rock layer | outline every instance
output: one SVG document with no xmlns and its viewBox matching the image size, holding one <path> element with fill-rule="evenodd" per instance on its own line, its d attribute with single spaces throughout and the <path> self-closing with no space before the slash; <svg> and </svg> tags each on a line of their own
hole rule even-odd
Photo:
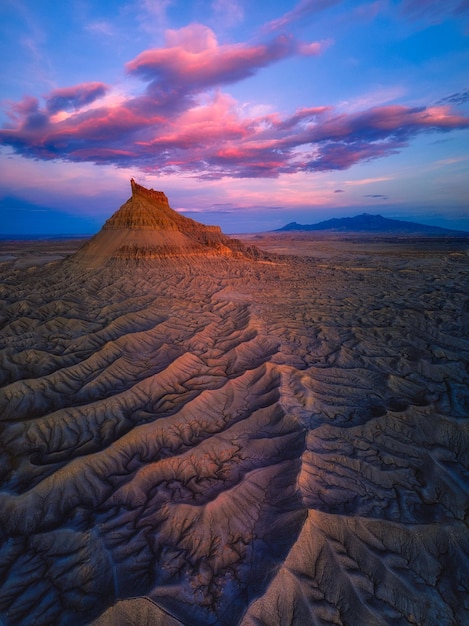
<svg viewBox="0 0 469 626">
<path fill-rule="evenodd" d="M 99 233 L 92 238 L 82 249 L 75 254 L 74 259 L 89 266 L 98 266 L 111 260 L 122 260 L 203 256 L 217 257 L 244 256 L 252 256 L 256 252 L 243 246 L 239 241 L 225 236 L 219 226 L 207 226 L 180 214 L 172 209 L 165 194 L 139 185 L 132 178 L 131 182 L 132 196 L 107 221 Z"/>
</svg>

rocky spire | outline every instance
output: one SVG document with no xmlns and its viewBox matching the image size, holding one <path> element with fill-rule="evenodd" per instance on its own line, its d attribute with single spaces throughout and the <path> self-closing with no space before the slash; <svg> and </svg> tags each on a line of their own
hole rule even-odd
<svg viewBox="0 0 469 626">
<path fill-rule="evenodd" d="M 152 189 L 148 189 L 140 185 L 132 178 L 131 183 L 132 196 L 107 221 L 103 229 L 159 230 L 180 230 L 188 227 L 189 224 L 184 225 L 184 221 L 194 222 L 180 215 L 169 206 L 168 197 L 161 191 L 156 191 Z"/>
<path fill-rule="evenodd" d="M 150 200 L 156 203 L 164 205 L 169 207 L 168 199 L 164 192 L 160 191 L 156 191 L 152 189 L 148 189 L 140 185 L 132 178 L 130 181 L 131 185 L 132 197 L 141 196 Z"/>
</svg>

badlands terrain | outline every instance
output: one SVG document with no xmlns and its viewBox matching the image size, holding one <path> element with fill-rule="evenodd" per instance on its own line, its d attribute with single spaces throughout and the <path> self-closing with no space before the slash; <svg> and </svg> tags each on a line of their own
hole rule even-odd
<svg viewBox="0 0 469 626">
<path fill-rule="evenodd" d="M 91 241 L 3 243 L 0 262 L 0 626 L 180 626 L 464 625 L 469 623 L 469 240 L 373 239 L 286 233 L 229 239 L 216 227 L 205 227 L 172 211 L 164 195 L 132 183 L 132 196 Z"/>
</svg>

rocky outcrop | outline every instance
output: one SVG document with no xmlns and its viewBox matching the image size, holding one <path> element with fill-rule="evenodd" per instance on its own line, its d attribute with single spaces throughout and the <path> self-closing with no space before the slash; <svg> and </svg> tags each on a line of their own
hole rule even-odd
<svg viewBox="0 0 469 626">
<path fill-rule="evenodd" d="M 132 196 L 108 219 L 101 230 L 74 255 L 73 260 L 78 260 L 89 265 L 98 265 L 111 260 L 133 260 L 195 256 L 243 257 L 252 258 L 258 256 L 258 252 L 223 234 L 219 226 L 208 226 L 181 215 L 170 207 L 167 196 L 163 192 L 145 188 L 131 179 Z"/>
<path fill-rule="evenodd" d="M 145 188 L 131 179 L 132 195 L 106 222 L 102 230 L 118 230 L 123 229 L 153 231 L 178 231 L 186 233 L 199 234 L 206 233 L 222 235 L 221 229 L 217 226 L 207 226 L 179 214 L 170 207 L 167 196 L 163 192 Z"/>
</svg>

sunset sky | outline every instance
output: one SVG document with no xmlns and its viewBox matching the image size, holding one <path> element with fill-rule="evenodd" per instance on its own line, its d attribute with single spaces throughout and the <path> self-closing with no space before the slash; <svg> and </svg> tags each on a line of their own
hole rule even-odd
<svg viewBox="0 0 469 626">
<path fill-rule="evenodd" d="M 167 193 L 171 207 L 201 222 L 220 225 L 227 234 L 275 229 L 291 221 L 307 223 L 365 212 L 454 228 L 469 229 L 469 0 L 298 0 L 67 0 L 3 0 L 0 6 L 1 53 L 0 138 L 0 234 L 92 234 L 130 195 L 129 179 Z"/>
</svg>

